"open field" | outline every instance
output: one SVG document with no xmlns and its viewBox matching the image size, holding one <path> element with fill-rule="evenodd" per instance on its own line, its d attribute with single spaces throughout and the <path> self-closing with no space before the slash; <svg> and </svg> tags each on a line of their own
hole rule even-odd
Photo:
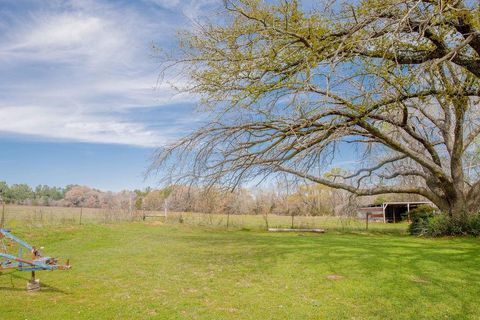
<svg viewBox="0 0 480 320">
<path fill-rule="evenodd" d="M 86 224 L 112 223 L 126 221 L 141 221 L 143 214 L 152 215 L 163 215 L 163 212 L 135 211 L 82 208 L 27 206 L 7 205 L 4 210 L 8 227 L 25 226 L 35 228 L 49 226 L 66 226 Z M 150 221 L 160 221 L 169 224 L 184 224 L 219 229 L 226 229 L 235 230 L 243 229 L 254 230 L 266 230 L 266 224 L 265 217 L 261 215 L 230 215 L 197 213 L 187 212 L 169 212 L 167 217 L 146 218 Z M 365 230 L 365 220 L 348 217 L 331 217 L 295 216 L 292 223 L 292 216 L 268 215 L 268 227 L 279 228 L 291 227 L 300 228 L 324 228 L 344 232 Z M 396 233 L 406 233 L 407 223 L 395 224 L 374 223 L 369 222 L 369 231 Z"/>
<path fill-rule="evenodd" d="M 225 231 L 204 227 L 166 224 L 155 221 L 111 224 L 94 224 L 35 228 L 20 226 L 15 229 L 16 234 L 36 244 L 45 246 L 45 252 L 65 258 L 70 257 L 74 268 L 68 271 L 40 272 L 39 277 L 45 287 L 39 293 L 28 293 L 24 290 L 29 273 L 4 273 L 0 278 L 0 301 L 1 319 L 250 319 L 479 319 L 478 302 L 480 295 L 480 240 L 471 238 L 441 239 L 422 239 L 397 234 L 328 232 L 324 234 L 275 234 L 258 231 Z"/>
</svg>

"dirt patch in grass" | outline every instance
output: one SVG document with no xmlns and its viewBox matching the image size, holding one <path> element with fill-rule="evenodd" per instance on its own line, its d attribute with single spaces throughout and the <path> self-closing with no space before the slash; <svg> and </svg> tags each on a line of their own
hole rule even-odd
<svg viewBox="0 0 480 320">
<path fill-rule="evenodd" d="M 333 275 L 328 275 L 326 278 L 330 280 L 337 281 L 335 280 L 340 280 L 344 278 L 343 276 L 339 275 L 331 274 Z"/>
<path fill-rule="evenodd" d="M 412 276 L 410 279 L 412 282 L 426 284 L 426 283 L 430 283 L 430 281 L 424 277 Z"/>
<path fill-rule="evenodd" d="M 161 221 L 160 221 L 156 220 L 158 221 L 153 221 L 149 222 L 149 225 L 156 226 L 160 225 L 164 225 L 165 223 Z"/>
</svg>

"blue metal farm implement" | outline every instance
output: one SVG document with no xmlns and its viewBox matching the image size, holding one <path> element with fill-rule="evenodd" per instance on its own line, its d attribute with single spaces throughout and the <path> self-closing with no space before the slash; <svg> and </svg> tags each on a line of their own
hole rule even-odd
<svg viewBox="0 0 480 320">
<path fill-rule="evenodd" d="M 0 228 L 0 271 L 11 269 L 21 271 L 30 271 L 32 275 L 32 278 L 27 285 L 27 290 L 38 290 L 40 287 L 39 281 L 35 277 L 35 271 L 51 270 L 49 271 L 70 269 L 69 261 L 64 265 L 58 264 L 57 258 L 42 256 L 38 249 L 13 235 L 7 230 Z M 11 254 L 9 248 L 15 246 L 15 243 L 19 248 L 18 255 Z M 27 259 L 23 257 L 23 249 L 27 249 L 31 255 L 31 259 Z"/>
</svg>

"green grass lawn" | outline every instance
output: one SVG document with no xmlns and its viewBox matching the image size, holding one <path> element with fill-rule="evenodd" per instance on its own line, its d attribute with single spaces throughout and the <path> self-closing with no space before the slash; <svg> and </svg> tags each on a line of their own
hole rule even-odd
<svg viewBox="0 0 480 320">
<path fill-rule="evenodd" d="M 44 287 L 41 292 L 27 293 L 25 287 L 29 274 L 17 272 L 0 276 L 0 319 L 289 319 L 480 319 L 478 302 L 480 297 L 480 240 L 467 238 L 447 239 L 421 239 L 398 234 L 327 233 L 323 234 L 283 234 L 252 231 L 222 231 L 190 226 L 135 222 L 107 225 L 90 225 L 31 229 L 24 227 L 16 228 L 15 233 L 32 243 L 45 246 L 45 253 L 65 258 L 70 257 L 74 268 L 68 271 L 44 272 L 38 273 Z"/>
</svg>

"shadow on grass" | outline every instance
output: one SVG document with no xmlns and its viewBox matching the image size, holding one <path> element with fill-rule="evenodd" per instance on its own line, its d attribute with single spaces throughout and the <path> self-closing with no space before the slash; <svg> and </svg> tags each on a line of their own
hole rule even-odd
<svg viewBox="0 0 480 320">
<path fill-rule="evenodd" d="M 406 236 L 379 234 L 325 234 L 321 235 L 303 234 L 276 234 L 248 232 L 206 232 L 202 234 L 181 236 L 192 245 L 197 260 L 199 256 L 213 265 L 219 264 L 228 270 L 228 263 L 233 268 L 239 264 L 260 270 L 278 270 L 278 268 L 289 268 L 297 278 L 313 276 L 320 282 L 330 274 L 339 274 L 361 286 L 367 283 L 373 287 L 378 286 L 379 291 L 372 291 L 375 296 L 380 292 L 387 293 L 399 299 L 404 297 L 399 286 L 420 292 L 422 296 L 427 297 L 433 302 L 451 299 L 460 306 L 465 314 L 469 314 L 468 309 L 472 309 L 472 296 L 478 295 L 480 290 L 468 285 L 480 281 L 480 272 L 477 266 L 480 264 L 480 240 L 467 238 L 457 239 L 424 239 Z"/>
<path fill-rule="evenodd" d="M 10 276 L 11 282 L 11 286 L 0 286 L 0 292 L 5 291 L 25 292 L 27 291 L 26 286 L 26 284 L 29 280 L 29 278 L 23 277 L 12 272 L 8 274 L 0 274 L 1 277 L 6 277 Z M 40 283 L 41 287 L 41 290 L 35 293 L 47 292 L 51 292 L 60 293 L 65 295 L 69 295 L 70 293 L 53 286 L 51 286 L 42 282 Z M 25 280 L 25 286 L 23 287 L 15 287 L 13 283 L 12 278 L 18 279 Z"/>
</svg>

